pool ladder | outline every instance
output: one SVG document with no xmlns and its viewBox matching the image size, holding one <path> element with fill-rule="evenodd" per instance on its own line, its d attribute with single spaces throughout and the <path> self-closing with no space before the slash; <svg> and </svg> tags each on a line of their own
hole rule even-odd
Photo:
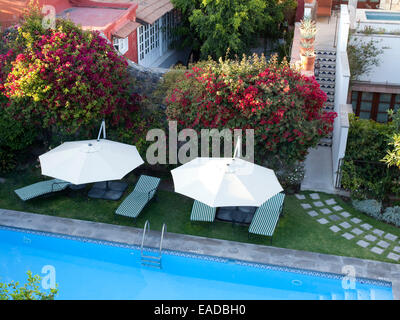
<svg viewBox="0 0 400 320">
<path fill-rule="evenodd" d="M 141 264 L 144 265 L 159 268 L 161 269 L 162 265 L 162 248 L 164 235 L 166 231 L 167 227 L 165 223 L 163 223 L 161 234 L 160 243 L 158 250 L 158 255 L 152 255 L 144 254 L 144 243 L 147 231 L 150 231 L 150 224 L 148 220 L 145 223 L 143 230 L 142 240 L 141 245 Z"/>
</svg>

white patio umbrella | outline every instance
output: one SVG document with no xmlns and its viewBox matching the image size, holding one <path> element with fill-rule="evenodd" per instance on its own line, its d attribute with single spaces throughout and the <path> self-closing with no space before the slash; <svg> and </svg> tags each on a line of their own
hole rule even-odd
<svg viewBox="0 0 400 320">
<path fill-rule="evenodd" d="M 283 190 L 273 170 L 254 164 L 239 158 L 215 158 L 199 157 L 171 171 L 174 182 L 175 192 L 180 193 L 204 203 L 212 207 L 237 206 L 259 206 L 270 198 Z"/>
<path fill-rule="evenodd" d="M 76 185 L 81 184 L 104 181 L 119 180 L 134 169 L 144 163 L 144 162 L 135 146 L 112 141 L 105 139 L 100 139 L 100 134 L 102 130 L 105 138 L 105 126 L 103 121 L 100 131 L 98 139 L 68 142 L 64 143 L 52 150 L 38 157 L 39 158 L 43 175 L 48 176 L 66 181 Z"/>
</svg>

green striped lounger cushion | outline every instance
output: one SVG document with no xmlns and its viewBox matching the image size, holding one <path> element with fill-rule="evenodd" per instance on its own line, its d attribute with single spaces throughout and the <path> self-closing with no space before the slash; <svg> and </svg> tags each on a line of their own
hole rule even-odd
<svg viewBox="0 0 400 320">
<path fill-rule="evenodd" d="M 285 196 L 283 193 L 279 193 L 268 200 L 259 207 L 256 212 L 253 218 L 249 228 L 249 232 L 252 233 L 267 236 L 272 236 L 273 234 L 279 218 Z"/>
<path fill-rule="evenodd" d="M 70 183 L 59 179 L 48 180 L 39 182 L 19 189 L 15 190 L 15 192 L 21 199 L 25 201 L 36 197 L 54 192 L 57 192 L 66 189 Z"/>
<path fill-rule="evenodd" d="M 203 203 L 196 200 L 195 199 L 192 209 L 190 220 L 192 221 L 196 221 L 213 222 L 215 217 L 216 212 L 216 208 L 211 207 Z"/>
<path fill-rule="evenodd" d="M 145 175 L 141 175 L 132 193 L 128 195 L 117 209 L 115 213 L 121 215 L 136 218 L 140 213 L 145 206 L 154 196 L 161 180 L 158 178 Z"/>
</svg>

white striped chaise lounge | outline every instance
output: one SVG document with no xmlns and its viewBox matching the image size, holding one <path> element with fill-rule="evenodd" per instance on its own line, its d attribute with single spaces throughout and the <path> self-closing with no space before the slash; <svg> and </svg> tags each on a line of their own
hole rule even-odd
<svg viewBox="0 0 400 320">
<path fill-rule="evenodd" d="M 41 196 L 50 194 L 61 191 L 67 188 L 71 183 L 58 179 L 50 179 L 52 180 L 41 181 L 25 187 L 18 189 L 14 190 L 21 200 L 25 201 Z"/>
<path fill-rule="evenodd" d="M 251 233 L 259 235 L 271 237 L 271 244 L 274 231 L 278 222 L 280 215 L 282 212 L 285 195 L 284 193 L 278 193 L 260 206 L 255 213 L 249 228 L 249 235 Z"/>
<path fill-rule="evenodd" d="M 160 178 L 145 175 L 141 175 L 134 189 L 124 200 L 115 212 L 116 214 L 134 218 L 135 220 L 138 216 L 147 203 L 153 198 L 156 192 L 160 182 Z"/>
<path fill-rule="evenodd" d="M 190 218 L 191 221 L 214 222 L 216 211 L 216 208 L 211 207 L 199 201 L 195 200 L 193 204 L 192 210 Z"/>
</svg>

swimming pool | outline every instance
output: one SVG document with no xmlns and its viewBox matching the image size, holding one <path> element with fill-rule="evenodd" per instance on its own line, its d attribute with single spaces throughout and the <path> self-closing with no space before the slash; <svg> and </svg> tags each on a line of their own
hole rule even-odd
<svg viewBox="0 0 400 320">
<path fill-rule="evenodd" d="M 367 21 L 368 20 L 376 20 L 395 21 L 400 21 L 400 12 L 384 12 L 370 11 L 366 11 L 365 13 Z"/>
<path fill-rule="evenodd" d="M 297 269 L 239 261 L 167 250 L 163 253 L 163 268 L 159 269 L 141 266 L 139 247 L 120 244 L 18 229 L 0 226 L 0 281 L 16 281 L 25 282 L 27 271 L 44 276 L 49 268 L 54 270 L 56 281 L 59 286 L 59 292 L 57 299 L 149 299 L 157 300 L 194 299 L 252 300 L 265 299 L 305 300 L 326 299 L 393 299 L 390 282 L 364 279 L 357 279 L 355 289 L 342 289 L 342 276 Z"/>
</svg>

